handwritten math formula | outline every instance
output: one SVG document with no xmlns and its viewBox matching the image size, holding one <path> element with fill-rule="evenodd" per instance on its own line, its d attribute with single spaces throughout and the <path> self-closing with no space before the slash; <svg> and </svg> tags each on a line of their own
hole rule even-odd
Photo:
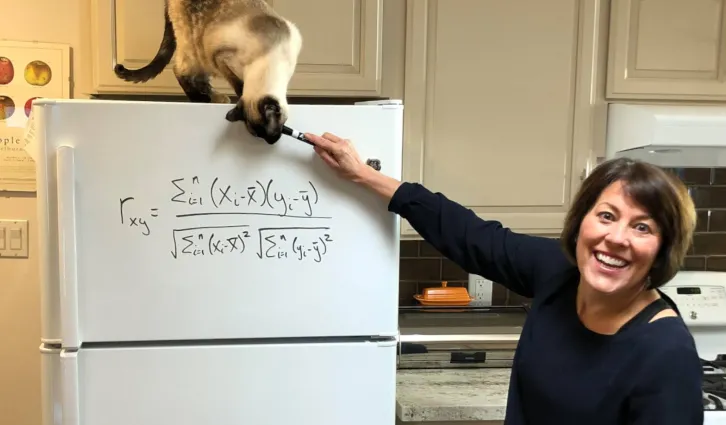
<svg viewBox="0 0 726 425">
<path fill-rule="evenodd" d="M 312 182 L 308 182 L 306 186 L 292 193 L 286 193 L 276 190 L 273 179 L 263 182 L 256 180 L 252 184 L 242 185 L 236 185 L 224 182 L 217 177 L 207 184 L 203 184 L 197 176 L 189 178 L 178 178 L 171 181 L 176 191 L 171 198 L 171 202 L 186 204 L 192 206 L 207 207 L 215 209 L 226 208 L 243 208 L 252 212 L 255 208 L 275 215 L 313 217 L 313 206 L 317 204 L 319 200 L 318 192 Z"/>
<path fill-rule="evenodd" d="M 332 241 L 329 227 L 278 227 L 258 228 L 253 236 L 250 226 L 244 225 L 237 226 L 210 226 L 186 228 L 173 230 L 173 249 L 171 253 L 175 259 L 184 256 L 201 256 L 240 255 L 253 248 L 258 259 L 281 259 L 288 258 L 302 261 L 308 258 L 315 262 L 321 262 L 328 250 L 328 246 Z"/>
<path fill-rule="evenodd" d="M 245 223 L 250 216 L 270 216 L 289 219 L 294 218 L 316 219 L 326 221 L 332 217 L 314 216 L 314 207 L 318 204 L 320 196 L 316 187 L 309 181 L 298 190 L 285 192 L 276 189 L 273 179 L 238 185 L 224 182 L 219 178 L 212 179 L 206 185 L 197 176 L 188 178 L 178 178 L 170 181 L 168 202 L 176 206 L 172 210 L 179 211 L 179 204 L 189 210 L 172 215 L 181 224 L 172 228 L 170 253 L 174 259 L 186 257 L 198 258 L 220 256 L 241 255 L 253 251 L 258 259 L 292 260 L 321 262 L 333 242 L 330 226 L 318 223 L 310 226 L 255 226 Z M 119 198 L 119 210 L 120 224 L 144 237 L 154 235 L 154 222 L 163 212 L 163 206 L 145 205 L 132 196 Z M 229 225 L 187 226 L 183 225 L 185 217 L 226 216 L 231 217 Z"/>
</svg>

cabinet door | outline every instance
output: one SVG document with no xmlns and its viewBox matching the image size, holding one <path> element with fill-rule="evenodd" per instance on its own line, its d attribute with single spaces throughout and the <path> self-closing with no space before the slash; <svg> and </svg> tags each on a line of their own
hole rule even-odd
<svg viewBox="0 0 726 425">
<path fill-rule="evenodd" d="M 610 35 L 610 51 L 607 92 L 609 98 L 632 99 L 691 100 L 726 100 L 726 33 L 724 29 L 724 0 L 612 0 Z"/>
<path fill-rule="evenodd" d="M 487 0 L 417 0 L 409 3 L 408 45 L 406 62 L 405 179 L 419 182 L 474 210 L 483 218 L 497 220 L 516 231 L 554 235 L 560 231 L 572 194 L 578 187 L 589 161 L 594 122 L 591 100 L 593 93 L 594 22 L 597 14 L 596 0 L 544 2 L 540 0 L 491 1 Z M 409 223 L 403 221 L 402 236 L 416 235 Z"/>
<path fill-rule="evenodd" d="M 380 92 L 382 52 L 382 18 L 383 0 L 266 0 L 282 15 L 297 25 L 304 39 L 295 75 L 290 82 L 290 94 L 314 93 L 320 95 L 378 96 Z"/>
<path fill-rule="evenodd" d="M 314 95 L 375 96 L 380 95 L 382 50 L 382 0 L 267 0 L 276 10 L 299 26 L 303 37 L 303 45 L 296 73 L 291 81 L 289 95 Z M 113 72 L 114 63 L 121 63 L 130 68 L 138 68 L 148 63 L 157 52 L 164 31 L 163 16 L 164 0 L 91 0 L 92 8 L 93 82 L 97 93 L 183 94 L 173 74 L 171 64 L 155 79 L 142 84 L 127 83 L 117 78 Z M 213 79 L 213 85 L 224 93 L 234 95 L 233 91 L 223 79 Z"/>
<path fill-rule="evenodd" d="M 173 74 L 171 64 L 155 79 L 139 84 L 128 83 L 116 77 L 113 70 L 116 63 L 120 63 L 131 69 L 139 68 L 149 63 L 156 53 L 162 40 L 164 28 L 164 0 L 91 0 L 92 29 L 91 34 L 93 74 L 93 90 L 97 93 L 135 93 L 158 94 L 183 94 Z M 227 86 L 216 84 L 226 92 L 232 93 Z"/>
</svg>

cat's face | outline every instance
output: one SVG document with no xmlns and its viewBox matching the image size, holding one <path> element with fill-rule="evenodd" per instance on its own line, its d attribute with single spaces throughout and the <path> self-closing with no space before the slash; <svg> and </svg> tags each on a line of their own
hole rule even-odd
<svg viewBox="0 0 726 425">
<path fill-rule="evenodd" d="M 269 144 L 273 144 L 279 140 L 282 134 L 282 128 L 288 117 L 288 113 L 287 102 L 283 101 L 282 104 L 275 96 L 267 95 L 259 99 L 244 103 L 246 118 L 245 123 L 247 128 L 250 133 L 265 140 Z"/>
<path fill-rule="evenodd" d="M 287 120 L 288 114 L 288 105 L 286 101 L 281 102 L 275 97 L 271 95 L 267 95 L 257 100 L 249 101 L 243 99 L 241 104 L 239 103 L 227 113 L 226 119 L 231 122 L 243 121 L 249 134 L 263 139 L 269 144 L 274 144 L 281 138 L 283 126 Z"/>
</svg>

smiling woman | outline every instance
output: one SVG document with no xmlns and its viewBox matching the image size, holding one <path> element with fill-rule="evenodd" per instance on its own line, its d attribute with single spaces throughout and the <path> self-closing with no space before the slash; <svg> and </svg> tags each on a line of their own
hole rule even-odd
<svg viewBox="0 0 726 425">
<path fill-rule="evenodd" d="M 363 164 L 350 141 L 326 133 L 321 137 L 306 133 L 320 158 L 341 176 L 370 189 L 388 201 L 388 209 L 406 219 L 424 239 L 465 270 L 501 284 L 517 294 L 534 299 L 514 357 L 507 403 L 505 425 L 614 425 L 699 425 L 703 423 L 702 372 L 695 344 L 674 303 L 658 289 L 676 274 L 690 245 L 696 222 L 693 203 L 683 183 L 655 166 L 621 158 L 601 164 L 584 182 L 568 215 L 560 240 L 516 233 L 495 221 L 482 219 L 472 211 L 438 193 L 433 193 L 420 184 L 397 181 Z"/>
<path fill-rule="evenodd" d="M 627 159 L 618 159 L 601 164 L 583 184 L 566 219 L 561 240 L 566 256 L 577 265 L 581 275 L 581 283 L 578 293 L 578 312 L 582 321 L 590 328 L 605 333 L 614 333 L 647 305 L 653 305 L 649 311 L 659 306 L 656 318 L 677 315 L 669 306 L 661 301 L 660 293 L 652 290 L 668 282 L 677 273 L 691 243 L 696 221 L 695 208 L 685 186 L 680 181 L 656 166 Z M 600 309 L 587 310 L 588 304 L 600 305 Z"/>
</svg>

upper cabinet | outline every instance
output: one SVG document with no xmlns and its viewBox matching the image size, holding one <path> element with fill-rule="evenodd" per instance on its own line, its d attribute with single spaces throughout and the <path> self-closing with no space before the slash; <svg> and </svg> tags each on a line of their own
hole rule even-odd
<svg viewBox="0 0 726 425">
<path fill-rule="evenodd" d="M 607 97 L 614 99 L 663 100 L 726 100 L 726 37 L 724 0 L 612 0 L 610 22 L 610 54 L 608 62 Z"/>
<path fill-rule="evenodd" d="M 383 47 L 383 0 L 267 0 L 278 12 L 298 25 L 304 40 L 296 72 L 290 83 L 289 95 L 320 96 L 381 96 Z M 120 63 L 131 69 L 142 67 L 154 57 L 162 39 L 164 24 L 164 0 L 91 0 L 93 89 L 95 93 L 183 94 L 169 65 L 156 79 L 140 84 L 127 83 L 117 78 L 113 72 L 114 64 Z M 225 81 L 215 79 L 212 84 L 226 94 L 235 94 Z"/>
<path fill-rule="evenodd" d="M 597 35 L 603 12 L 608 12 L 599 0 L 519 0 L 497 1 L 467 0 L 417 0 L 408 2 L 405 85 L 405 123 L 404 180 L 419 182 L 470 208 L 483 218 L 497 220 L 516 231 L 544 234 L 559 234 L 572 197 L 589 169 L 604 121 L 604 105 L 597 100 L 598 74 L 595 64 L 602 51 Z M 403 235 L 417 235 L 408 222 L 402 221 Z"/>
<path fill-rule="evenodd" d="M 297 25 L 303 37 L 304 42 L 296 72 L 290 83 L 291 94 L 304 93 L 313 93 L 319 95 L 336 95 L 340 93 L 363 96 L 375 96 L 380 95 L 382 51 L 382 13 L 384 0 L 268 0 L 279 13 Z"/>
</svg>

